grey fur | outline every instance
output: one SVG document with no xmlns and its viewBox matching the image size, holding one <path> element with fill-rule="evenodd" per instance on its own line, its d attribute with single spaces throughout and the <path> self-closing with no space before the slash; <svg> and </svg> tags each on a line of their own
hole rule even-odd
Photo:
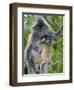
<svg viewBox="0 0 74 90">
<path fill-rule="evenodd" d="M 47 39 L 49 40 L 49 43 L 50 41 L 53 48 L 52 41 L 54 41 L 55 37 L 56 39 L 56 34 L 54 32 L 50 31 L 50 28 L 46 22 L 42 17 L 38 17 L 37 21 L 36 21 L 35 25 L 32 26 L 32 38 L 31 36 L 29 43 L 28 41 L 29 45 L 25 50 L 25 54 L 23 55 L 25 55 L 24 62 L 24 69 L 27 68 L 28 73 L 33 73 L 37 74 L 44 73 L 48 73 L 48 63 L 43 63 L 42 65 L 35 63 L 38 57 L 41 57 L 42 50 L 43 50 L 40 44 L 42 39 L 40 38 L 45 35 L 49 36 L 48 37 Z M 49 57 L 52 57 L 51 56 L 51 54 L 49 54 Z M 48 57 L 49 61 L 50 59 Z M 45 42 L 46 44 L 46 41 Z"/>
</svg>

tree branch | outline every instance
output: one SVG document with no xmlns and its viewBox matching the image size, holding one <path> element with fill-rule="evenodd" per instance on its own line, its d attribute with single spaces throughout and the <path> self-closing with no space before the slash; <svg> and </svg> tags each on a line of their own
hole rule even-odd
<svg viewBox="0 0 74 90">
<path fill-rule="evenodd" d="M 59 27 L 54 23 L 53 23 L 51 19 L 49 20 L 45 15 L 44 17 L 45 19 L 48 23 L 48 25 L 49 23 L 56 32 L 57 30 L 56 35 L 58 35 L 62 33 L 63 25 L 62 25 L 60 30 Z"/>
</svg>

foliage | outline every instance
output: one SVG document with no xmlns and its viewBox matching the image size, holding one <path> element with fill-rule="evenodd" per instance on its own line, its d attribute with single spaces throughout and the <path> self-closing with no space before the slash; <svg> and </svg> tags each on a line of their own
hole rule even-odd
<svg viewBox="0 0 74 90">
<path fill-rule="evenodd" d="M 49 63 L 49 73 L 62 73 L 63 71 L 63 33 L 62 35 L 63 31 L 61 34 L 61 35 L 58 36 L 53 47 L 54 49 L 52 59 Z M 61 15 L 50 15 L 46 16 L 43 16 L 46 20 L 50 26 L 51 28 L 51 30 L 55 31 L 55 32 L 60 29 L 63 25 L 63 16 Z M 27 42 L 29 34 L 30 34 L 32 29 L 31 28 L 31 27 L 34 22 L 36 18 L 36 15 L 24 15 L 24 49 L 26 46 Z"/>
</svg>

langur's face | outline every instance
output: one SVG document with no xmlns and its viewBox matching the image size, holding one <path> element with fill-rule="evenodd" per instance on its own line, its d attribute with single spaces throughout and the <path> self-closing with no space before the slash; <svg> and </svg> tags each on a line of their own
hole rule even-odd
<svg viewBox="0 0 74 90">
<path fill-rule="evenodd" d="M 48 26 L 43 18 L 39 17 L 36 22 L 37 23 L 33 26 L 33 30 L 37 32 L 43 33 L 48 32 L 49 27 Z"/>
<path fill-rule="evenodd" d="M 56 38 L 54 33 L 49 33 L 49 35 L 43 35 L 41 38 L 41 44 L 45 44 L 50 46 L 54 44 Z"/>
</svg>

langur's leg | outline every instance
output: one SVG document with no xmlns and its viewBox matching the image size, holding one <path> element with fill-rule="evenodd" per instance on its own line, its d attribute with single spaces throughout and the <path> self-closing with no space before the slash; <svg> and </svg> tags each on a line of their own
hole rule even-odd
<svg viewBox="0 0 74 90">
<path fill-rule="evenodd" d="M 49 64 L 45 63 L 41 65 L 40 69 L 40 73 L 44 73 L 44 74 L 48 73 L 48 65 Z"/>
</svg>

